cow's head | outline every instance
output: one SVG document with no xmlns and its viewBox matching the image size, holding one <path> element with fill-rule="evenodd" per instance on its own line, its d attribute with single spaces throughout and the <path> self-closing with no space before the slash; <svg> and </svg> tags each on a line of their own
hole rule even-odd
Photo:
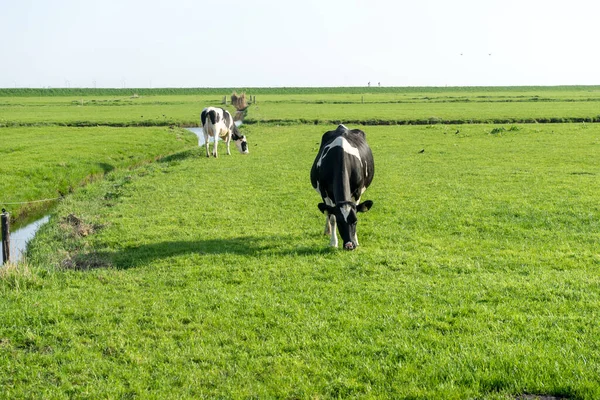
<svg viewBox="0 0 600 400">
<path fill-rule="evenodd" d="M 342 239 L 344 245 L 344 249 L 353 250 L 358 246 L 358 242 L 356 229 L 358 220 L 357 213 L 367 211 L 372 207 L 373 202 L 368 200 L 357 205 L 353 202 L 345 202 L 339 203 L 334 206 L 330 206 L 324 203 L 319 203 L 318 206 L 319 210 L 327 215 L 331 215 L 335 216 L 336 223 L 338 231 Z M 333 229 L 331 234 L 336 235 L 335 229 Z"/>
<path fill-rule="evenodd" d="M 234 128 L 233 131 L 232 135 L 232 139 L 241 154 L 248 154 L 249 152 L 247 140 L 245 135 L 242 135 L 237 128 Z"/>
</svg>

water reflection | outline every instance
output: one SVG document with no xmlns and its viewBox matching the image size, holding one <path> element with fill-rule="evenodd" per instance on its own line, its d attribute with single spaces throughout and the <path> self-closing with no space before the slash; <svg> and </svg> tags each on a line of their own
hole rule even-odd
<svg viewBox="0 0 600 400">
<path fill-rule="evenodd" d="M 188 128 L 185 128 L 189 131 L 197 135 L 198 139 L 198 146 L 202 146 L 205 144 L 205 140 L 204 136 L 203 129 L 202 127 L 192 127 Z M 212 142 L 212 138 L 209 138 L 209 142 Z"/>
<path fill-rule="evenodd" d="M 22 260 L 24 254 L 28 243 L 35 235 L 41 226 L 50 220 L 48 215 L 40 219 L 21 228 L 16 230 L 10 234 L 10 253 L 11 259 L 10 261 L 14 263 Z M 3 257 L 3 252 L 0 247 L 0 263 Z"/>
</svg>

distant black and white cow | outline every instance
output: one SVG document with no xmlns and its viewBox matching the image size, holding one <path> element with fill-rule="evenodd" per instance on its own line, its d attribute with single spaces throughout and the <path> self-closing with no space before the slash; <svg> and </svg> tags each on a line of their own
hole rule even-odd
<svg viewBox="0 0 600 400">
<path fill-rule="evenodd" d="M 322 137 L 320 148 L 311 170 L 311 181 L 312 185 L 322 198 L 324 202 L 318 204 L 318 209 L 326 215 L 325 235 L 331 235 L 330 246 L 338 247 L 338 240 L 336 232 L 336 225 L 343 242 L 345 249 L 352 250 L 359 246 L 356 230 L 358 212 L 366 212 L 372 207 L 373 203 L 370 199 L 360 204 L 360 199 L 367 187 L 371 184 L 374 174 L 374 162 L 372 152 L 366 141 L 365 133 L 359 129 L 349 130 L 343 125 L 339 125 L 335 131 L 326 132 Z"/>
<path fill-rule="evenodd" d="M 220 108 L 212 107 L 206 107 L 201 113 L 201 121 L 205 138 L 206 156 L 210 158 L 209 149 L 209 136 L 214 139 L 213 149 L 212 153 L 214 157 L 218 157 L 217 149 L 219 136 L 225 141 L 227 148 L 227 155 L 230 155 L 230 142 L 232 138 L 241 154 L 249 154 L 246 137 L 240 133 L 229 111 Z"/>
</svg>

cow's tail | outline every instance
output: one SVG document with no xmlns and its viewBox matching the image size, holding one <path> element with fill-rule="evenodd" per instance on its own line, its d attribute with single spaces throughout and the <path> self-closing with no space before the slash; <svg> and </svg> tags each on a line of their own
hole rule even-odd
<svg viewBox="0 0 600 400">
<path fill-rule="evenodd" d="M 205 108 L 201 113 L 201 117 L 200 115 L 201 121 L 201 125 L 204 126 L 206 122 L 207 115 L 207 111 Z"/>
</svg>

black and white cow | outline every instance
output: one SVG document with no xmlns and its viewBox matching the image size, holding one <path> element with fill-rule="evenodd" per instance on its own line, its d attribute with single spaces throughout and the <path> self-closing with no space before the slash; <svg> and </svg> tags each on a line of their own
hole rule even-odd
<svg viewBox="0 0 600 400">
<path fill-rule="evenodd" d="M 311 170 L 311 181 L 312 185 L 322 198 L 324 203 L 318 203 L 318 209 L 326 215 L 325 235 L 331 235 L 330 246 L 338 247 L 338 239 L 335 229 L 336 225 L 343 242 L 344 248 L 352 251 L 359 245 L 356 230 L 358 212 L 366 212 L 372 207 L 373 203 L 370 199 L 360 204 L 360 199 L 367 187 L 371 184 L 374 174 L 374 162 L 372 152 L 366 141 L 365 133 L 359 129 L 349 130 L 343 125 L 339 125 L 335 131 L 328 131 L 322 137 L 320 148 Z"/>
<path fill-rule="evenodd" d="M 206 156 L 210 158 L 209 149 L 209 136 L 214 139 L 213 149 L 212 153 L 214 157 L 218 157 L 217 149 L 219 136 L 225 141 L 227 148 L 227 155 L 230 155 L 230 142 L 232 138 L 241 154 L 249 154 L 246 137 L 240 133 L 229 111 L 220 108 L 212 107 L 206 107 L 201 113 L 201 121 L 204 134 L 206 150 Z"/>
</svg>

